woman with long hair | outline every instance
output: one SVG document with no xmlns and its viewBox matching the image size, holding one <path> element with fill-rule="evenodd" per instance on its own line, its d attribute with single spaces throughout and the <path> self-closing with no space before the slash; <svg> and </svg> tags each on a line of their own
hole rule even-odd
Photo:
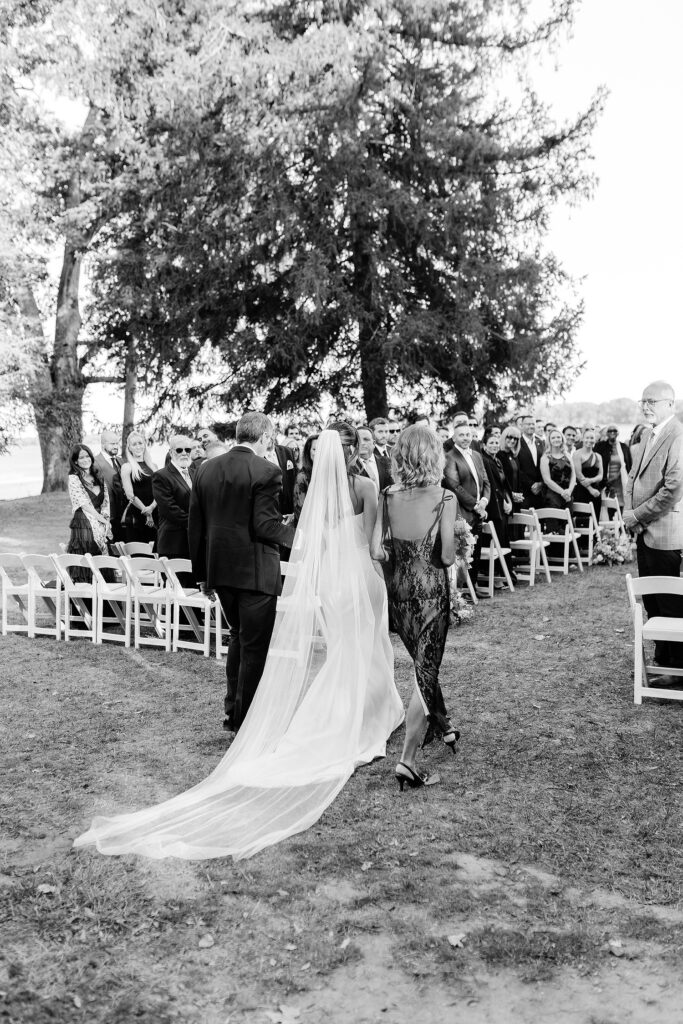
<svg viewBox="0 0 683 1024">
<path fill-rule="evenodd" d="M 393 651 L 388 637 L 386 590 L 370 559 L 365 526 L 376 491 L 371 481 L 352 476 L 358 448 L 356 431 L 347 424 L 336 423 L 320 433 L 310 484 L 293 545 L 263 674 L 243 724 L 225 755 L 209 777 L 190 790 L 155 807 L 113 818 L 96 818 L 90 830 L 76 841 L 76 846 L 93 844 L 104 854 L 136 853 L 155 858 L 173 856 L 194 860 L 228 856 L 242 859 L 313 825 L 360 765 L 385 754 L 387 739 L 403 719 L 403 709 L 393 681 Z"/>
<path fill-rule="evenodd" d="M 120 471 L 122 487 L 128 502 L 121 517 L 126 542 L 156 542 L 157 526 L 157 510 L 152 488 L 152 476 L 157 468 L 152 460 L 144 436 L 135 430 L 127 436 L 125 458 Z"/>
<path fill-rule="evenodd" d="M 297 473 L 293 493 L 293 504 L 294 526 L 298 525 L 306 495 L 308 491 L 313 470 L 313 463 L 319 433 L 314 433 L 307 437 L 303 447 L 301 459 L 301 466 Z"/>
<path fill-rule="evenodd" d="M 482 457 L 491 488 L 491 492 L 487 509 L 488 521 L 492 523 L 502 548 L 507 548 L 510 543 L 508 519 L 513 510 L 512 496 L 508 484 L 503 464 L 499 457 L 500 451 L 500 434 L 495 427 L 486 427 L 482 440 Z M 514 582 L 515 575 L 507 558 L 503 555 Z M 506 584 L 499 582 L 494 585 L 499 589 Z M 489 542 L 490 538 L 484 536 L 484 542 Z"/>
<path fill-rule="evenodd" d="M 70 525 L 70 537 L 66 551 L 71 554 L 106 554 L 108 550 L 108 540 L 111 539 L 110 510 L 108 491 L 100 471 L 95 464 L 93 453 L 86 444 L 78 444 L 72 448 L 70 455 L 70 464 L 68 480 L 68 490 L 73 513 Z"/>
<path fill-rule="evenodd" d="M 541 475 L 544 483 L 543 500 L 546 507 L 562 509 L 567 508 L 571 500 L 576 482 L 576 472 L 573 464 L 567 453 L 562 432 L 556 428 L 549 430 L 548 439 L 548 451 L 542 455 L 540 463 Z"/>
<path fill-rule="evenodd" d="M 595 430 L 591 427 L 586 427 L 583 432 L 582 445 L 573 452 L 572 456 L 577 482 L 573 494 L 573 500 L 582 503 L 592 503 L 598 516 L 600 507 L 600 485 L 603 475 L 602 457 L 594 451 L 596 440 Z"/>
<path fill-rule="evenodd" d="M 455 522 L 458 499 L 441 485 L 445 462 L 443 443 L 431 427 L 417 424 L 403 430 L 392 452 L 392 471 L 396 483 L 383 491 L 371 545 L 371 556 L 382 564 L 386 582 L 392 621 L 414 663 L 415 687 L 406 716 L 406 731 L 402 754 L 394 772 L 402 791 L 406 783 L 412 789 L 431 782 L 416 766 L 418 750 L 437 736 L 454 752 L 459 734 L 450 722 L 439 680 L 439 674 L 450 618 L 450 592 L 447 568 L 455 561 Z"/>
</svg>

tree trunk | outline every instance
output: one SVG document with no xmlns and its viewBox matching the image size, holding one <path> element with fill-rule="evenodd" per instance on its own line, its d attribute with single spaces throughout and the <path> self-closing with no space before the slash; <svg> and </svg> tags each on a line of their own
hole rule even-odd
<svg viewBox="0 0 683 1024">
<path fill-rule="evenodd" d="M 134 430 L 137 389 L 137 356 L 134 339 L 130 337 L 128 343 L 125 364 L 124 402 L 123 423 L 122 450 L 125 451 L 125 447 L 128 436 Z"/>
<path fill-rule="evenodd" d="M 361 382 L 365 412 L 368 421 L 376 417 L 386 417 L 388 413 L 387 383 L 385 357 L 383 342 L 383 324 L 381 310 L 378 306 L 375 292 L 376 278 L 376 269 L 373 251 L 373 234 L 370 219 L 366 212 L 355 212 L 351 218 L 352 244 L 354 264 L 354 291 L 357 304 L 360 309 L 358 320 L 358 338 Z"/>
</svg>

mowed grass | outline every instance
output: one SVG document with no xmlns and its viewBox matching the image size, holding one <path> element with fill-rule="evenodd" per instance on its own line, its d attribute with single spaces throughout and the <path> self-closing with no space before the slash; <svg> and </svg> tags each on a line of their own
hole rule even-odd
<svg viewBox="0 0 683 1024">
<path fill-rule="evenodd" d="M 506 971 L 525 982 L 547 979 L 568 966 L 581 975 L 605 969 L 613 939 L 665 965 L 670 977 L 681 979 L 682 707 L 672 702 L 632 705 L 632 643 L 622 569 L 596 569 L 479 603 L 473 620 L 451 631 L 442 676 L 447 705 L 462 734 L 457 757 L 436 743 L 424 751 L 424 764 L 440 774 L 440 785 L 400 794 L 392 773 L 401 748 L 402 729 L 391 739 L 387 758 L 360 769 L 315 827 L 247 861 L 179 862 L 107 857 L 70 847 L 94 814 L 132 810 L 169 797 L 205 777 L 227 748 L 221 727 L 224 667 L 196 655 L 14 637 L 0 637 L 2 674 L 3 836 L 0 846 L 0 919 L 4 920 L 0 972 L 0 1008 L 11 1021 L 127 1022 L 269 1020 L 278 1007 L 321 999 L 320 990 L 347 982 L 348 999 L 359 967 L 373 965 L 394 993 L 417 983 L 422 997 L 472 999 L 483 972 Z M 7 507 L 33 502 L 41 534 L 33 538 L 25 508 L 13 520 L 22 530 L 20 550 L 54 550 L 65 511 L 59 496 L 0 503 L 0 535 L 7 537 Z M 404 700 L 410 695 L 411 665 L 397 642 L 397 681 Z M 355 1019 L 348 1006 L 325 1014 L 338 1022 Z"/>
</svg>

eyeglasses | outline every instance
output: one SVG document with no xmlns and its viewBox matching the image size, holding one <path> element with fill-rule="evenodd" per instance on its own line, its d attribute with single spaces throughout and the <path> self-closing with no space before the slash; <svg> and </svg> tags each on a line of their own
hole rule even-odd
<svg viewBox="0 0 683 1024">
<path fill-rule="evenodd" d="M 521 435 L 508 435 L 506 439 L 507 442 L 513 442 L 521 440 Z"/>
<path fill-rule="evenodd" d="M 191 454 L 191 453 L 193 449 L 188 447 L 184 447 L 180 448 L 175 448 L 174 451 L 177 454 Z"/>
<path fill-rule="evenodd" d="M 673 399 L 641 399 L 638 403 L 642 408 L 650 407 L 662 402 L 670 403 Z"/>
<path fill-rule="evenodd" d="M 478 422 L 476 421 L 469 421 L 468 425 L 473 428 L 478 428 Z"/>
</svg>

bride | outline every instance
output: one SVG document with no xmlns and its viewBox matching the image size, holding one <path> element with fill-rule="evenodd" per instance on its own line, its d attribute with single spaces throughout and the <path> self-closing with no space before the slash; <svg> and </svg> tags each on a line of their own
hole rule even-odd
<svg viewBox="0 0 683 1024">
<path fill-rule="evenodd" d="M 241 859 L 311 826 L 336 797 L 358 765 L 385 754 L 387 739 L 403 720 L 403 707 L 393 681 L 393 651 L 388 637 L 386 590 L 370 559 L 368 544 L 375 518 L 377 498 L 373 483 L 352 475 L 359 442 L 355 429 L 341 422 L 320 433 L 310 484 L 298 527 L 263 676 L 245 721 L 223 759 L 206 779 L 188 791 L 154 807 L 110 818 L 94 818 L 91 829 L 74 841 L 77 847 L 93 844 L 104 854 L 135 853 L 155 858 L 171 856 L 194 860 L 231 856 Z"/>
</svg>

